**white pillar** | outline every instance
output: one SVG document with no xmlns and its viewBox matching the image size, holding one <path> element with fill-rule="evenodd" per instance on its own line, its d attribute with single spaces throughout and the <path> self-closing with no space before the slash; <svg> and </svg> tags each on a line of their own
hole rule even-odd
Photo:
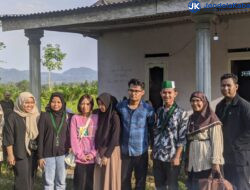
<svg viewBox="0 0 250 190">
<path fill-rule="evenodd" d="M 196 23 L 196 89 L 205 93 L 209 101 L 211 100 L 211 39 L 210 22 L 213 16 L 213 14 L 204 14 L 200 15 L 194 16 L 194 19 Z"/>
<path fill-rule="evenodd" d="M 25 36 L 28 37 L 29 51 L 29 70 L 30 76 L 29 74 L 30 82 L 30 90 L 35 97 L 36 99 L 39 110 L 41 109 L 40 97 L 41 91 L 41 66 L 40 62 L 41 62 L 40 50 L 40 46 L 41 42 L 40 40 L 43 36 L 44 34 L 43 30 L 25 30 Z"/>
</svg>

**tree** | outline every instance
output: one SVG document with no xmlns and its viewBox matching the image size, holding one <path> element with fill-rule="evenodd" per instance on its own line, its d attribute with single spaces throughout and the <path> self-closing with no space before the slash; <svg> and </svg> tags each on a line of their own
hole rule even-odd
<svg viewBox="0 0 250 190">
<path fill-rule="evenodd" d="M 25 80 L 21 80 L 23 81 L 20 81 L 16 83 L 16 87 L 21 91 L 23 92 L 24 91 L 28 91 L 29 87 L 29 81 Z"/>
<path fill-rule="evenodd" d="M 4 49 L 6 47 L 4 43 L 2 42 L 0 42 L 0 50 Z"/>
<path fill-rule="evenodd" d="M 0 50 L 4 49 L 5 48 L 6 48 L 5 44 L 2 42 L 0 42 Z M 3 63 L 5 61 L 0 60 L 0 63 Z M 1 80 L 1 79 L 0 78 L 0 80 Z"/>
<path fill-rule="evenodd" d="M 66 57 L 66 53 L 63 53 L 61 50 L 59 45 L 57 44 L 54 45 L 54 46 L 51 44 L 47 44 L 43 49 L 44 53 L 43 58 L 43 63 L 42 61 L 43 66 L 45 66 L 49 72 L 48 75 L 48 85 L 50 90 L 51 88 L 51 71 L 56 70 L 61 70 L 62 68 L 63 63 L 62 60 Z"/>
</svg>

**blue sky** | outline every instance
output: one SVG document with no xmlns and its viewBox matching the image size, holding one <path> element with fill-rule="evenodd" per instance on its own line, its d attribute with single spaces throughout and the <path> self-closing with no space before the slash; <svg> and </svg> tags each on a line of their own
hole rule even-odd
<svg viewBox="0 0 250 190">
<path fill-rule="evenodd" d="M 82 66 L 91 68 L 97 71 L 97 41 L 94 39 L 81 36 L 83 35 L 78 34 L 55 32 L 45 32 L 44 36 L 41 40 L 41 49 L 48 43 L 59 44 L 63 52 L 67 53 L 66 59 L 64 61 L 63 71 L 72 68 L 82 67 Z M 26 14 L 38 12 L 44 12 L 54 10 L 61 10 L 85 6 L 88 6 L 96 2 L 98 0 L 7 0 L 9 1 L 0 0 L 1 4 L 0 9 L 0 15 L 9 14 Z M 0 60 L 4 61 L 4 63 L 0 63 L 0 67 L 7 68 L 15 68 L 21 70 L 28 69 L 29 64 L 28 39 L 24 35 L 24 31 L 22 30 L 6 32 L 2 32 L 2 30 L 0 27 L 0 41 L 4 42 L 6 46 L 5 50 L 0 51 Z M 46 69 L 42 67 L 42 70 L 45 71 Z"/>
</svg>

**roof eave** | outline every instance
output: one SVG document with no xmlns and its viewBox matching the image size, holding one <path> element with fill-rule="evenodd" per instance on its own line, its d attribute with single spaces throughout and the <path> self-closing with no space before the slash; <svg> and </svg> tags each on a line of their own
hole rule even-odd
<svg viewBox="0 0 250 190">
<path fill-rule="evenodd" d="M 121 5 L 117 4 L 110 6 L 104 6 L 99 8 L 95 8 L 91 9 L 91 8 L 68 11 L 57 13 L 48 13 L 31 15 L 27 16 L 7 17 L 1 17 L 0 19 L 2 22 L 2 30 L 7 31 L 25 29 L 33 29 L 46 28 L 58 26 L 73 25 L 78 24 L 97 23 L 115 20 L 129 19 L 134 18 L 151 16 L 163 13 L 165 10 L 169 10 L 169 4 L 165 1 L 159 1 L 157 5 L 161 9 L 156 9 L 155 1 L 151 0 L 145 0 L 143 1 L 138 1 L 138 3 L 128 3 Z M 169 14 L 176 14 L 173 12 L 169 11 Z M 181 12 L 183 10 L 179 10 L 175 12 Z"/>
</svg>

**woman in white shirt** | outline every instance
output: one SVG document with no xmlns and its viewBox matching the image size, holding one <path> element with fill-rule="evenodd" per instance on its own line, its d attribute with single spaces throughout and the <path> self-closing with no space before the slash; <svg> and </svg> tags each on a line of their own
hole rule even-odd
<svg viewBox="0 0 250 190">
<path fill-rule="evenodd" d="M 188 138 L 188 143 L 186 169 L 188 172 L 188 190 L 199 190 L 198 184 L 198 180 L 202 178 L 207 178 L 212 174 L 220 174 L 220 165 L 224 165 L 223 150 L 223 145 L 222 124 L 214 112 L 210 107 L 209 103 L 204 93 L 200 92 L 194 92 L 190 98 L 190 102 L 193 110 L 193 114 L 189 117 L 187 140 Z"/>
</svg>

